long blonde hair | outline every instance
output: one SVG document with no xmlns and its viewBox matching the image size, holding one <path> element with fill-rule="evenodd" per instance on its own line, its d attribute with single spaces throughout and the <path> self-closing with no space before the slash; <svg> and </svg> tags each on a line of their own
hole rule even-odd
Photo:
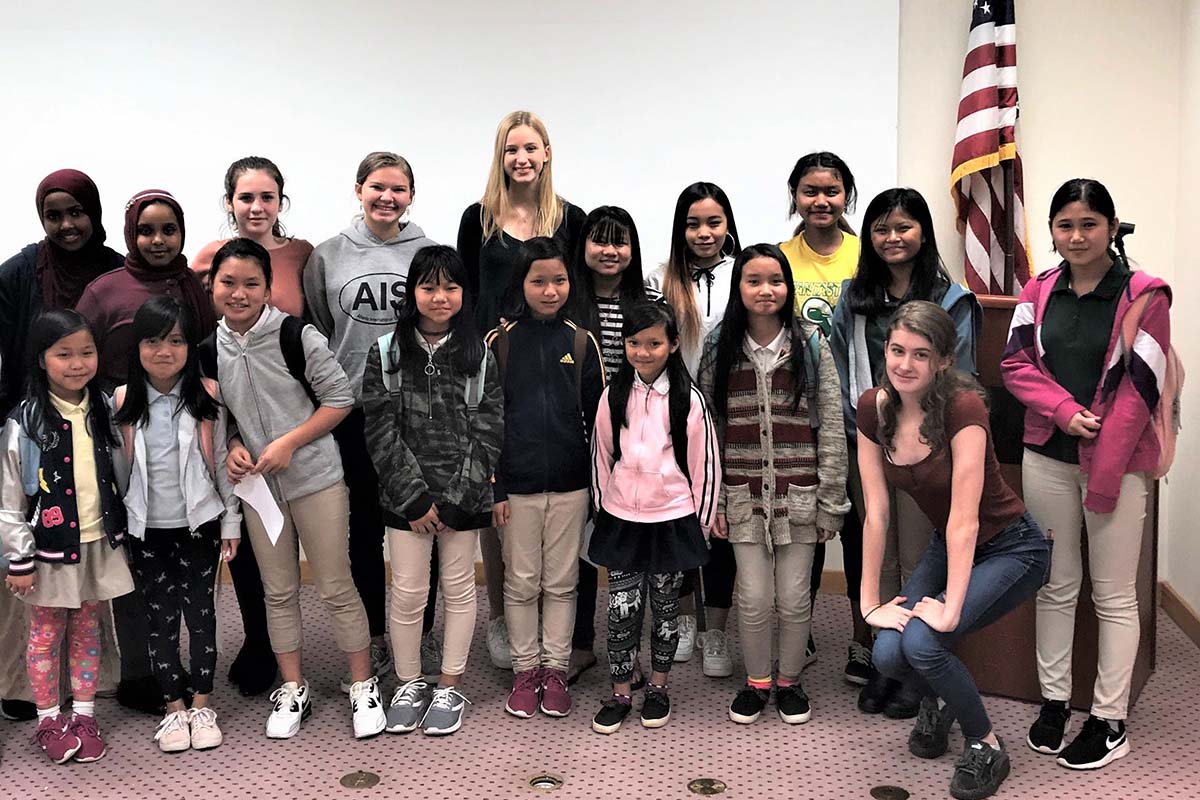
<svg viewBox="0 0 1200 800">
<path fill-rule="evenodd" d="M 494 154 L 481 204 L 481 221 L 484 241 L 498 233 L 512 208 L 508 193 L 509 178 L 504 170 L 504 152 L 507 138 L 513 129 L 526 126 L 534 130 L 542 140 L 544 146 L 549 150 L 550 142 L 544 122 L 533 112 L 521 110 L 509 113 L 501 121 L 496 132 Z M 539 177 L 537 196 L 537 212 L 534 220 L 533 237 L 553 237 L 564 216 L 563 201 L 553 191 L 552 170 L 552 160 L 546 159 Z"/>
</svg>

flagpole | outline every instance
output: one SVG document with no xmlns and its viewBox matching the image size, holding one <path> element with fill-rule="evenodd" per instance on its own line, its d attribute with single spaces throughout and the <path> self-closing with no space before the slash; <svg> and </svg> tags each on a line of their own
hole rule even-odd
<svg viewBox="0 0 1200 800">
<path fill-rule="evenodd" d="M 1005 159 L 1000 163 L 1003 173 L 1004 195 L 1004 211 L 1005 221 L 1002 245 L 1004 257 L 1003 294 L 1010 296 L 1014 294 L 1015 258 L 1015 198 L 1014 159 Z"/>
</svg>

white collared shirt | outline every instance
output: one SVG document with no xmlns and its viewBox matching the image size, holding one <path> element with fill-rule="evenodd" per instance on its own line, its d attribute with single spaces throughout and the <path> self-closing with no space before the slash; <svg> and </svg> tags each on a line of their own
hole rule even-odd
<svg viewBox="0 0 1200 800">
<path fill-rule="evenodd" d="M 787 337 L 787 327 L 781 327 L 780 331 L 772 341 L 766 345 L 759 345 L 752 337 L 748 331 L 745 335 L 744 348 L 747 353 L 756 363 L 759 369 L 766 370 L 770 368 L 778 358 L 782 350 Z"/>
</svg>

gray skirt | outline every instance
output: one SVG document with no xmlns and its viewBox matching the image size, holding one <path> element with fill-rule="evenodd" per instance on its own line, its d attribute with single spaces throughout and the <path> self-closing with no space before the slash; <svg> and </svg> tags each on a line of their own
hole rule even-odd
<svg viewBox="0 0 1200 800">
<path fill-rule="evenodd" d="M 36 606 L 79 609 L 83 602 L 109 600 L 133 591 L 134 586 L 123 548 L 113 549 L 106 538 L 80 545 L 80 564 L 52 564 L 36 561 L 34 591 L 19 598 L 27 604 Z"/>
</svg>

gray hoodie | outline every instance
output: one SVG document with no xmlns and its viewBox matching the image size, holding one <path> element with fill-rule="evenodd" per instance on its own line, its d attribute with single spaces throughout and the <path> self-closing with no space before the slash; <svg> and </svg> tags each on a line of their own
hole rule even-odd
<svg viewBox="0 0 1200 800">
<path fill-rule="evenodd" d="M 367 352 L 377 339 L 393 329 L 398 309 L 405 293 L 405 283 L 411 262 L 417 250 L 434 244 L 415 223 L 407 223 L 393 239 L 382 241 L 371 232 L 359 217 L 345 230 L 315 248 L 303 272 L 303 285 L 307 318 L 328 338 L 330 347 L 349 378 L 356 406 L 361 403 L 362 380 Z"/>
<path fill-rule="evenodd" d="M 244 336 L 235 335 L 221 319 L 216 332 L 222 423 L 231 416 L 236 419 L 236 429 L 253 458 L 257 459 L 267 445 L 307 421 L 314 410 L 302 384 L 292 378 L 285 363 L 280 343 L 280 329 L 286 314 L 268 305 L 259 320 Z M 337 445 L 329 433 L 295 450 L 288 468 L 265 478 L 277 501 L 288 502 L 326 488 L 343 479 L 343 473 Z M 311 326 L 305 326 L 301 338 L 306 360 L 305 375 L 321 405 L 336 408 L 351 407 L 353 400 L 345 374 L 327 347 L 324 337 Z M 224 436 L 215 436 L 215 463 L 224 464 L 228 453 Z M 229 488 L 225 468 L 215 469 L 223 496 Z"/>
</svg>

